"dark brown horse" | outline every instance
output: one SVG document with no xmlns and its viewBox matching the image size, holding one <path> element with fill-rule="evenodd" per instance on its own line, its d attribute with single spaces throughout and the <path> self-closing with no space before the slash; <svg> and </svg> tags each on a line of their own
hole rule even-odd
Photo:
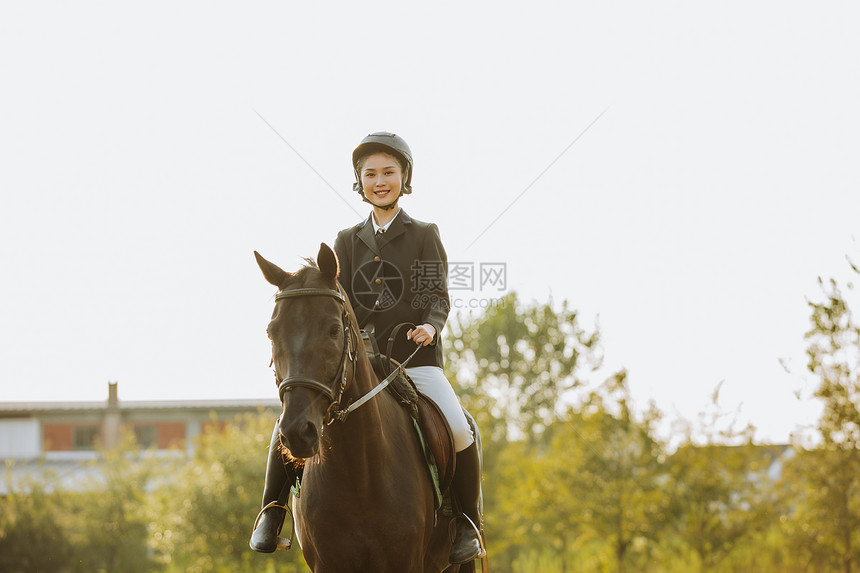
<svg viewBox="0 0 860 573">
<path fill-rule="evenodd" d="M 388 392 L 381 392 L 354 407 L 380 383 L 364 351 L 356 316 L 337 281 L 338 261 L 332 249 L 322 243 L 316 265 L 311 264 L 291 274 L 255 254 L 265 278 L 279 289 L 268 331 L 272 344 L 273 360 L 283 408 L 279 428 L 281 442 L 293 457 L 306 460 L 299 498 L 294 501 L 296 529 L 305 560 L 314 572 L 436 572 L 473 571 L 473 565 L 446 568 L 451 544 L 448 533 L 450 520 L 435 512 L 433 488 L 423 453 L 408 413 Z"/>
</svg>

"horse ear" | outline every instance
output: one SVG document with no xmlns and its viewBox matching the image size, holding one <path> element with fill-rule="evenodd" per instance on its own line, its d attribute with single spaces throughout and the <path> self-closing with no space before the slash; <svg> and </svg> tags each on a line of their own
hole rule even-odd
<svg viewBox="0 0 860 573">
<path fill-rule="evenodd" d="M 336 254 L 334 252 L 327 244 L 321 243 L 319 252 L 317 258 L 317 263 L 319 268 L 322 273 L 333 279 L 337 278 L 339 271 L 339 265 Z"/>
<path fill-rule="evenodd" d="M 258 265 L 267 281 L 278 288 L 282 288 L 287 279 L 290 274 L 268 261 L 256 251 L 253 251 Z"/>
</svg>

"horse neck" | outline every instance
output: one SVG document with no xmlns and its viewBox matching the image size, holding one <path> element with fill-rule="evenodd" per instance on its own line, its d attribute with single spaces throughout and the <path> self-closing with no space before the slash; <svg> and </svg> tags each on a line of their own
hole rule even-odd
<svg viewBox="0 0 860 573">
<path fill-rule="evenodd" d="M 329 435 L 330 443 L 325 454 L 324 464 L 331 464 L 332 469 L 341 465 L 347 466 L 350 474 L 356 478 L 359 473 L 371 478 L 374 472 L 378 473 L 379 466 L 393 457 L 392 436 L 401 432 L 386 432 L 386 428 L 397 422 L 400 407 L 384 390 L 357 409 L 350 413 L 344 422 L 337 421 L 325 429 Z M 380 383 L 361 345 L 358 351 L 355 375 L 344 395 L 344 406 L 359 399 Z M 346 468 L 337 468 L 341 471 Z"/>
<path fill-rule="evenodd" d="M 338 460 L 350 465 L 349 471 L 354 471 L 357 466 L 374 466 L 394 457 L 392 452 L 397 446 L 394 442 L 403 437 L 404 431 L 385 431 L 386 427 L 396 426 L 403 410 L 392 397 L 383 391 L 354 411 L 350 413 L 345 422 L 335 422 L 325 430 L 330 436 L 330 449 L 327 453 L 326 459 Z M 351 382 L 345 392 L 343 400 L 343 407 L 357 400 L 377 386 L 380 382 L 368 359 L 357 318 L 350 302 L 346 300 L 347 312 L 353 330 L 356 334 L 356 368 Z"/>
</svg>

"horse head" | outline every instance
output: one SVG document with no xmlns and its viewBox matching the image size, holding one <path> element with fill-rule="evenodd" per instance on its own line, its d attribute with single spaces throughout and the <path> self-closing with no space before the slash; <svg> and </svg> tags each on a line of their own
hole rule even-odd
<svg viewBox="0 0 860 573">
<path fill-rule="evenodd" d="M 355 341 L 349 311 L 349 303 L 337 282 L 338 262 L 333 249 L 322 243 L 315 263 L 308 259 L 308 265 L 293 273 L 287 272 L 265 259 L 255 251 L 255 256 L 266 280 L 278 288 L 274 310 L 267 331 L 272 347 L 272 359 L 282 405 L 279 429 L 281 443 L 297 458 L 310 458 L 319 452 L 323 426 L 331 421 L 331 412 L 337 409 L 348 382 L 348 374 L 354 372 Z"/>
</svg>

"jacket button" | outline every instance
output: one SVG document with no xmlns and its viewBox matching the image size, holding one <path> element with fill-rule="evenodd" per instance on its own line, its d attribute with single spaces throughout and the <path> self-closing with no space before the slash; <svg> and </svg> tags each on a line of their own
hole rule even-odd
<svg viewBox="0 0 860 573">
<path fill-rule="evenodd" d="M 379 262 L 381 261 L 381 257 L 377 256 L 374 257 L 374 262 Z"/>
<path fill-rule="evenodd" d="M 378 278 L 376 279 L 375 280 L 375 284 L 379 285 L 382 284 L 382 279 Z"/>
</svg>

